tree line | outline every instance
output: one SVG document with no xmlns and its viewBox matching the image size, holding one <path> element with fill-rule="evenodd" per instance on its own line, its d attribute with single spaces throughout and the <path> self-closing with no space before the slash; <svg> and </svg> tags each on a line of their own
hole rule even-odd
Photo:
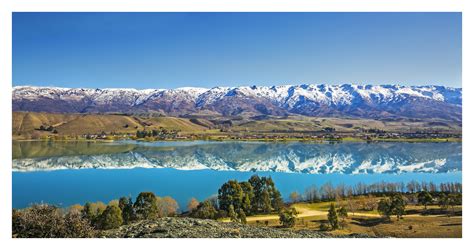
<svg viewBox="0 0 474 250">
<path fill-rule="evenodd" d="M 290 199 L 292 201 L 300 200 L 309 202 L 328 201 L 334 200 L 337 198 L 343 198 L 361 195 L 374 195 L 379 196 L 400 193 L 415 194 L 424 191 L 432 193 L 443 193 L 447 194 L 452 193 L 462 193 L 462 184 L 457 182 L 449 182 L 436 184 L 432 182 L 419 182 L 413 180 L 407 183 L 401 182 L 387 182 L 383 181 L 375 183 L 369 184 L 362 183 L 360 182 L 352 186 L 341 184 L 335 186 L 330 183 L 326 183 L 319 187 L 315 185 L 308 187 L 302 196 L 295 192 L 291 194 Z"/>
</svg>

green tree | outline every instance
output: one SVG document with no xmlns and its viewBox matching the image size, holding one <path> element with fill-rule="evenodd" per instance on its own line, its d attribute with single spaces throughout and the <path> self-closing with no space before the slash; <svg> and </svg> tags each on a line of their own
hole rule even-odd
<svg viewBox="0 0 474 250">
<path fill-rule="evenodd" d="M 242 205 L 242 207 L 245 213 L 247 214 L 251 214 L 252 210 L 252 201 L 254 198 L 254 191 L 252 185 L 248 182 L 241 182 L 239 183 L 243 192 Z"/>
<path fill-rule="evenodd" d="M 292 208 L 288 209 L 284 208 L 280 210 L 279 215 L 280 224 L 284 227 L 287 228 L 294 227 L 296 223 L 296 220 L 297 212 L 295 208 Z"/>
<path fill-rule="evenodd" d="M 386 198 L 382 198 L 378 203 L 377 209 L 379 213 L 389 220 L 390 220 L 390 216 L 391 216 L 393 211 L 392 208 L 390 201 Z"/>
<path fill-rule="evenodd" d="M 141 192 L 136 199 L 136 200 L 133 207 L 135 211 L 135 213 L 138 219 L 152 219 L 157 217 L 158 216 L 158 212 L 157 199 L 154 193 L 150 192 Z"/>
<path fill-rule="evenodd" d="M 344 223 L 346 218 L 348 217 L 348 213 L 346 208 L 343 206 L 341 207 L 337 210 L 337 213 L 339 217 L 340 217 L 343 223 Z"/>
<path fill-rule="evenodd" d="M 272 210 L 271 201 L 270 196 L 267 190 L 263 190 L 261 200 L 262 198 L 262 206 L 263 212 L 268 213 L 270 213 Z"/>
<path fill-rule="evenodd" d="M 98 222 L 99 228 L 105 230 L 116 228 L 117 228 L 123 224 L 122 212 L 118 206 L 116 205 L 108 205 L 105 210 L 100 216 Z"/>
<path fill-rule="evenodd" d="M 265 184 L 265 188 L 268 192 L 270 196 L 272 208 L 278 211 L 283 207 L 283 200 L 281 196 L 281 194 L 276 187 L 271 177 L 262 178 Z"/>
<path fill-rule="evenodd" d="M 240 209 L 238 213 L 238 218 L 240 222 L 240 223 L 245 224 L 247 224 L 246 215 L 243 209 Z"/>
<path fill-rule="evenodd" d="M 278 211 L 282 208 L 284 204 L 283 199 L 280 192 L 275 188 L 277 187 L 273 187 L 271 194 L 271 204 L 273 209 L 277 211 Z"/>
<path fill-rule="evenodd" d="M 461 205 L 462 203 L 462 198 L 460 194 L 450 193 L 452 194 L 447 195 L 444 202 L 445 203 L 446 211 L 450 206 L 451 208 L 451 214 L 455 215 L 455 206 L 457 205 Z"/>
<path fill-rule="evenodd" d="M 405 213 L 406 202 L 404 198 L 401 194 L 397 193 L 389 198 L 390 199 L 385 198 L 381 199 L 378 204 L 377 208 L 378 212 L 387 218 L 389 221 L 391 215 L 396 215 L 398 221 Z"/>
<path fill-rule="evenodd" d="M 399 220 L 405 213 L 406 202 L 404 198 L 401 194 L 397 193 L 398 194 L 393 195 L 390 200 L 391 201 L 391 205 L 393 209 L 394 214 L 397 216 L 397 220 Z"/>
<path fill-rule="evenodd" d="M 432 203 L 433 202 L 433 198 L 430 193 L 426 191 L 423 191 L 418 194 L 418 202 L 424 206 L 424 210 L 427 210 L 427 205 Z"/>
<path fill-rule="evenodd" d="M 254 192 L 254 196 L 252 201 L 251 199 L 252 208 L 252 212 L 257 213 L 263 208 L 262 194 L 264 187 L 264 183 L 261 178 L 257 175 L 252 175 L 248 182 L 251 184 Z"/>
<path fill-rule="evenodd" d="M 231 221 L 234 222 L 239 222 L 239 219 L 237 214 L 234 209 L 234 207 L 232 204 L 227 208 L 229 209 L 228 212 L 228 216 L 229 216 Z"/>
<path fill-rule="evenodd" d="M 82 212 L 83 217 L 90 221 L 91 224 L 94 225 L 96 224 L 98 218 L 106 208 L 106 206 L 104 203 L 100 202 L 92 203 L 94 202 L 87 202 L 84 206 Z"/>
<path fill-rule="evenodd" d="M 242 208 L 243 191 L 241 187 L 237 181 L 235 180 L 231 180 L 226 183 L 222 185 L 218 192 L 219 208 L 222 210 L 229 211 L 230 204 L 231 205 L 232 205 L 234 209 L 238 209 Z"/>
<path fill-rule="evenodd" d="M 334 203 L 331 203 L 330 208 L 328 212 L 327 218 L 332 230 L 335 230 L 339 228 L 339 224 L 338 215 L 336 211 L 336 209 Z"/>
<path fill-rule="evenodd" d="M 121 197 L 119 200 L 119 204 L 118 205 L 122 212 L 123 224 L 127 224 L 131 222 L 131 221 L 135 219 L 135 215 L 133 205 L 132 199 L 129 197 L 130 198 L 125 197 Z"/>
</svg>

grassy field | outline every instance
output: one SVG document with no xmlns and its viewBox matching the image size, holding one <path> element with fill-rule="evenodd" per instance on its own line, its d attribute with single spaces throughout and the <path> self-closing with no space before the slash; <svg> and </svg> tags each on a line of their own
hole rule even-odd
<svg viewBox="0 0 474 250">
<path fill-rule="evenodd" d="M 381 237 L 420 238 L 458 238 L 462 237 L 462 216 L 447 216 L 440 210 L 438 206 L 429 206 L 427 211 L 431 211 L 434 215 L 423 215 L 423 206 L 413 205 L 408 205 L 406 209 L 407 214 L 401 219 L 398 222 L 394 216 L 390 222 L 381 217 L 376 211 L 359 211 L 349 212 L 348 217 L 345 221 L 343 228 L 333 231 L 329 231 L 330 234 L 337 235 L 348 235 L 354 233 L 366 234 L 372 236 Z M 321 202 L 317 203 L 297 203 L 292 206 L 299 212 L 294 230 L 300 230 L 304 229 L 315 230 L 320 230 L 319 228 L 321 223 L 327 223 L 327 212 L 331 202 Z M 248 224 L 256 226 L 261 226 L 280 227 L 278 215 L 274 214 L 267 215 L 251 216 L 247 217 Z M 459 206 L 454 209 L 458 213 L 463 209 Z"/>
</svg>

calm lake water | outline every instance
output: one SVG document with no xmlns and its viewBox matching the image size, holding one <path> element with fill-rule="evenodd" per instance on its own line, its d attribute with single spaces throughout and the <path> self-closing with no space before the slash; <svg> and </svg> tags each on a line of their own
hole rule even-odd
<svg viewBox="0 0 474 250">
<path fill-rule="evenodd" d="M 129 141 L 109 143 L 64 142 L 13 142 L 13 207 L 18 208 L 25 207 L 33 203 L 44 202 L 65 206 L 90 201 L 100 201 L 107 202 L 125 195 L 135 197 L 140 191 L 152 191 L 161 196 L 171 196 L 177 200 L 180 206 L 184 209 L 188 200 L 192 197 L 202 200 L 216 193 L 221 184 L 230 179 L 245 180 L 256 173 L 262 176 L 271 176 L 285 198 L 293 191 L 303 193 L 306 188 L 312 185 L 320 186 L 326 183 L 354 185 L 360 182 L 368 184 L 381 181 L 390 182 L 408 182 L 412 180 L 440 183 L 445 182 L 462 182 L 462 143 L 340 143 L 334 144 L 235 142 L 210 142 L 204 141 L 182 142 L 156 142 L 150 143 Z"/>
</svg>

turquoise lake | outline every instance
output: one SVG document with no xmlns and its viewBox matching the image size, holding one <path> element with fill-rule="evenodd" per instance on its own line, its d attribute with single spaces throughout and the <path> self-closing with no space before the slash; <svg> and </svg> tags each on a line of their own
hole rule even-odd
<svg viewBox="0 0 474 250">
<path fill-rule="evenodd" d="M 152 191 L 161 196 L 171 196 L 177 200 L 181 208 L 185 209 L 187 201 L 193 197 L 202 200 L 216 194 L 219 187 L 229 179 L 246 180 L 252 175 L 271 176 L 284 197 L 294 190 L 303 193 L 305 189 L 313 185 L 321 186 L 326 183 L 352 185 L 362 182 L 368 184 L 378 182 L 408 182 L 412 180 L 438 183 L 445 182 L 462 182 L 462 143 L 405 143 L 401 142 L 353 143 L 306 143 L 228 142 L 197 141 L 185 142 L 146 142 L 123 141 L 110 143 L 78 142 L 13 142 L 13 183 L 13 208 L 23 208 L 33 203 L 44 202 L 64 206 L 83 204 L 88 201 L 100 201 L 107 202 L 125 195 L 134 197 L 141 191 Z"/>
</svg>

